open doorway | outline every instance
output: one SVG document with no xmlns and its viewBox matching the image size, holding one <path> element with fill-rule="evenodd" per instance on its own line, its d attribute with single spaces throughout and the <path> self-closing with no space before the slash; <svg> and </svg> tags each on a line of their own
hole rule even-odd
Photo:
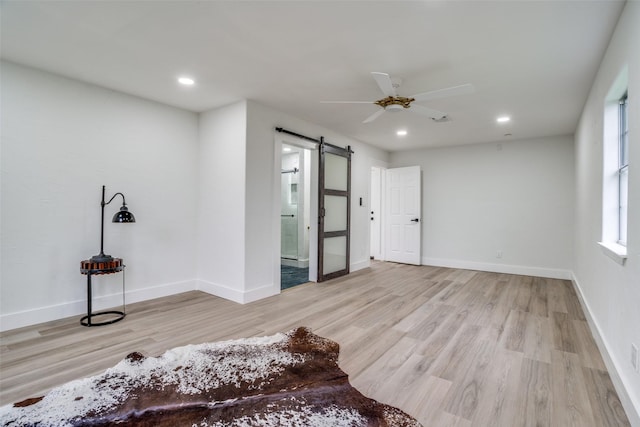
<svg viewBox="0 0 640 427">
<path fill-rule="evenodd" d="M 280 277 L 281 291 L 301 284 L 309 282 L 309 275 L 311 200 L 311 153 L 309 149 L 287 144 L 282 144 L 281 163 L 281 188 L 280 207 L 281 237 Z"/>
</svg>

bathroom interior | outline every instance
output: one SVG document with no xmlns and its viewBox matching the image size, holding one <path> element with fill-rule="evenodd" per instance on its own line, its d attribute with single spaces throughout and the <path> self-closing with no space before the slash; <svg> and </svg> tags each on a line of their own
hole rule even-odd
<svg viewBox="0 0 640 427">
<path fill-rule="evenodd" d="M 310 219 L 310 193 L 311 155 L 310 150 L 299 147 L 283 144 L 281 171 L 281 290 L 309 282 L 309 241 Z"/>
</svg>

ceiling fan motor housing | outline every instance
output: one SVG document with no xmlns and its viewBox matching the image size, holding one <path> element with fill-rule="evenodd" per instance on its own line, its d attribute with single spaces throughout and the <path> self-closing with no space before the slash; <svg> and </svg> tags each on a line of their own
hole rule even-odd
<svg viewBox="0 0 640 427">
<path fill-rule="evenodd" d="M 376 104 L 384 108 L 389 111 L 398 111 L 404 108 L 409 108 L 411 103 L 416 99 L 412 98 L 409 98 L 397 96 L 394 97 L 390 96 L 385 98 L 384 98 L 374 102 Z"/>
</svg>

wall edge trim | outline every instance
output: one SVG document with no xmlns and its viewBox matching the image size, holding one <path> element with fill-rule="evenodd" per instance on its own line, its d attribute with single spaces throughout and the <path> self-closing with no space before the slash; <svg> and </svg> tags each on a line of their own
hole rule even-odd
<svg viewBox="0 0 640 427">
<path fill-rule="evenodd" d="M 452 259 L 447 259 L 424 257 L 421 260 L 422 265 L 463 269 L 500 273 L 522 275 L 568 280 L 572 279 L 572 272 L 569 270 L 548 268 L 527 266 L 504 264 L 496 264 L 462 260 Z"/>
<path fill-rule="evenodd" d="M 633 399 L 629 393 L 623 378 L 619 373 L 618 367 L 619 365 L 616 361 L 611 352 L 608 351 L 609 346 L 601 331 L 598 323 L 593 316 L 588 304 L 585 299 L 580 285 L 575 273 L 572 272 L 571 282 L 580 302 L 588 324 L 597 346 L 601 354 L 606 367 L 627 416 L 632 426 L 640 426 L 640 405 L 636 405 Z"/>
<path fill-rule="evenodd" d="M 350 273 L 353 272 L 364 269 L 370 266 L 371 264 L 370 260 L 363 260 L 365 261 L 361 261 L 355 262 L 350 264 Z"/>
<path fill-rule="evenodd" d="M 202 291 L 211 295 L 226 299 L 240 304 L 244 304 L 259 300 L 268 297 L 279 294 L 279 292 L 275 292 L 274 287 L 270 284 L 262 286 L 258 288 L 247 291 L 240 291 L 221 284 L 215 283 L 200 279 L 197 280 L 196 290 Z"/>
<path fill-rule="evenodd" d="M 83 299 L 59 304 L 0 315 L 0 331 L 7 331 L 50 321 L 60 320 L 65 318 L 86 315 L 87 301 Z M 125 291 L 125 300 L 126 304 L 149 300 L 194 290 L 196 285 L 195 280 L 188 280 L 138 289 L 129 290 Z M 92 298 L 92 304 L 94 311 L 122 307 L 122 293 L 117 293 Z"/>
</svg>

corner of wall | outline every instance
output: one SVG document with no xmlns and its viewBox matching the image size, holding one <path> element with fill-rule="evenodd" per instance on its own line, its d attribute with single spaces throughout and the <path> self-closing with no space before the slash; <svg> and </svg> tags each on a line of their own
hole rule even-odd
<svg viewBox="0 0 640 427">
<path fill-rule="evenodd" d="M 364 269 L 370 266 L 371 262 L 368 258 L 367 260 L 365 260 L 354 262 L 350 264 L 350 272 L 353 272 Z"/>
<path fill-rule="evenodd" d="M 240 304 L 250 303 L 268 297 L 279 294 L 279 292 L 274 290 L 274 287 L 270 285 L 263 286 L 259 288 L 247 291 L 242 291 L 223 285 L 206 281 L 201 279 L 196 281 L 196 289 L 214 296 L 222 298 Z"/>
</svg>

